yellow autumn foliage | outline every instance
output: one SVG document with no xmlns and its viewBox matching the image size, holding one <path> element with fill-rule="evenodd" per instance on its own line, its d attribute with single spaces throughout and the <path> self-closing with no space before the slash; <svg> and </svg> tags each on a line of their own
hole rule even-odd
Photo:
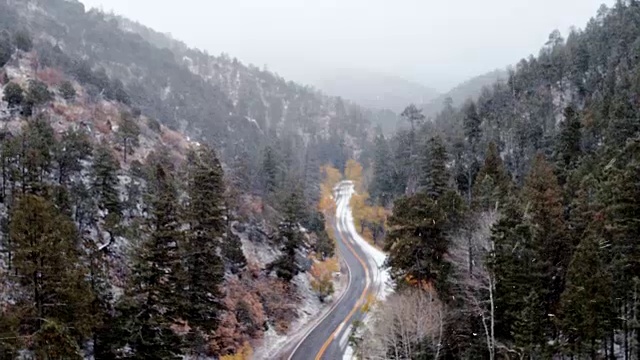
<svg viewBox="0 0 640 360">
<path fill-rule="evenodd" d="M 357 193 L 362 192 L 363 182 L 363 169 L 362 165 L 357 162 L 357 161 L 353 159 L 349 159 L 346 164 L 345 171 L 345 178 L 354 182 L 355 189 Z"/>
<path fill-rule="evenodd" d="M 220 360 L 249 360 L 252 358 L 253 354 L 253 350 L 249 343 L 245 342 L 243 346 L 236 354 L 222 356 L 221 355 Z"/>
<path fill-rule="evenodd" d="M 325 297 L 330 295 L 334 292 L 333 279 L 333 273 L 337 272 L 340 270 L 337 258 L 330 258 L 323 261 L 318 261 L 313 263 L 310 271 L 312 288 L 317 292 L 320 297 Z"/>
<path fill-rule="evenodd" d="M 352 210 L 356 229 L 363 238 L 375 245 L 373 240 L 373 235 L 369 229 L 361 226 L 363 221 L 372 224 L 376 224 L 385 228 L 387 218 L 389 213 L 384 207 L 378 206 L 370 206 L 366 203 L 369 198 L 369 194 L 361 189 L 363 181 L 362 176 L 362 166 L 354 160 L 348 160 L 345 171 L 347 179 L 354 181 L 356 192 L 351 198 L 350 203 Z"/>
<path fill-rule="evenodd" d="M 339 170 L 327 164 L 321 167 L 321 172 L 323 175 L 323 180 L 320 186 L 320 199 L 318 203 L 318 210 L 324 214 L 326 218 L 332 217 L 335 214 L 336 206 L 335 200 L 333 196 L 333 188 L 342 180 L 342 176 Z"/>
<path fill-rule="evenodd" d="M 377 299 L 375 295 L 376 294 L 369 293 L 366 298 L 364 303 L 361 309 L 363 313 L 367 313 L 368 312 L 374 307 L 378 300 Z"/>
</svg>

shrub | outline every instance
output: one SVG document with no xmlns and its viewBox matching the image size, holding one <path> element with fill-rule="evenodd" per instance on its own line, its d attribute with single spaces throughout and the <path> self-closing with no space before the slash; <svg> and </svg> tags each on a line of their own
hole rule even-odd
<svg viewBox="0 0 640 360">
<path fill-rule="evenodd" d="M 64 81 L 61 85 L 59 89 L 61 95 L 65 100 L 70 101 L 74 100 L 77 94 L 76 93 L 75 89 L 72 84 L 68 81 Z"/>
<path fill-rule="evenodd" d="M 47 85 L 42 82 L 38 80 L 29 80 L 29 86 L 27 94 L 25 100 L 25 104 L 24 111 L 25 115 L 30 116 L 32 113 L 33 108 L 45 104 L 53 99 L 53 95 L 48 89 Z"/>
<path fill-rule="evenodd" d="M 20 85 L 14 83 L 10 83 L 4 88 L 4 93 L 3 100 L 9 104 L 9 108 L 16 108 L 20 106 L 24 103 L 24 92 Z"/>
<path fill-rule="evenodd" d="M 63 74 L 60 70 L 50 67 L 39 70 L 37 74 L 38 79 L 45 83 L 48 86 L 59 86 L 63 82 L 64 78 Z"/>
<path fill-rule="evenodd" d="M 333 277 L 333 273 L 339 271 L 339 266 L 338 262 L 334 257 L 321 262 L 317 262 L 313 264 L 310 272 L 312 277 L 311 286 L 318 295 L 319 298 L 322 302 L 327 297 L 334 293 Z"/>
<path fill-rule="evenodd" d="M 159 122 L 156 119 L 152 118 L 148 118 L 147 122 L 147 126 L 154 132 L 159 134 L 160 132 L 161 134 L 161 126 Z"/>
<path fill-rule="evenodd" d="M 33 44 L 30 34 L 26 31 L 18 31 L 15 35 L 14 39 L 16 47 L 21 50 L 25 52 L 31 51 Z"/>
<path fill-rule="evenodd" d="M 10 35 L 5 31 L 0 32 L 0 67 L 4 66 L 11 58 L 12 54 L 13 54 L 14 50 L 13 44 L 11 42 Z"/>
</svg>

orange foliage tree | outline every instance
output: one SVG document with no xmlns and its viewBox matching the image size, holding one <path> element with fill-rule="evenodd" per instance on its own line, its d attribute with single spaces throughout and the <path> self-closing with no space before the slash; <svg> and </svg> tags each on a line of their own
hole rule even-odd
<svg viewBox="0 0 640 360">
<path fill-rule="evenodd" d="M 350 159 L 347 163 L 345 170 L 345 175 L 347 179 L 353 181 L 356 192 L 352 197 L 350 201 L 350 205 L 352 209 L 355 224 L 360 235 L 375 245 L 382 239 L 385 231 L 386 221 L 389 212 L 384 208 L 379 206 L 371 206 L 368 204 L 369 194 L 363 190 L 363 168 L 357 161 Z"/>
<path fill-rule="evenodd" d="M 327 164 L 321 167 L 321 172 L 323 176 L 323 180 L 320 186 L 320 190 L 321 192 L 318 207 L 319 211 L 325 215 L 326 219 L 334 216 L 336 208 L 335 200 L 333 197 L 333 188 L 342 180 L 342 176 L 339 170 Z"/>
</svg>

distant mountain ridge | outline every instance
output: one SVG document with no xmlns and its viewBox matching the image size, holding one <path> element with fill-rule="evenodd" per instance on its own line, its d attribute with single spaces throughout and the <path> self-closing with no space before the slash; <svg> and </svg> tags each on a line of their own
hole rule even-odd
<svg viewBox="0 0 640 360">
<path fill-rule="evenodd" d="M 498 81 L 507 79 L 508 73 L 506 69 L 497 69 L 490 72 L 474 77 L 463 82 L 453 88 L 447 92 L 426 102 L 422 102 L 419 107 L 423 109 L 423 113 L 427 116 L 434 116 L 443 109 L 443 104 L 447 98 L 451 98 L 454 106 L 460 106 L 468 99 L 477 99 L 477 98 L 485 87 L 491 86 Z"/>
<path fill-rule="evenodd" d="M 326 93 L 353 101 L 368 108 L 382 110 L 389 109 L 399 114 L 408 103 L 426 103 L 440 95 L 437 91 L 421 84 L 404 79 L 400 77 L 359 69 L 339 69 L 322 72 L 312 83 Z"/>
</svg>

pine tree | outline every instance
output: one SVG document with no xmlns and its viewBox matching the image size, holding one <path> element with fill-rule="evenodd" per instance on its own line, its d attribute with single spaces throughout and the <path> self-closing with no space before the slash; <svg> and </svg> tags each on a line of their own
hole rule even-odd
<svg viewBox="0 0 640 360">
<path fill-rule="evenodd" d="M 395 168 L 393 174 L 394 193 L 402 195 L 405 194 L 409 195 L 415 193 L 417 185 L 411 177 L 413 171 L 412 167 L 417 165 L 415 157 L 412 157 L 412 135 L 407 131 L 400 131 L 396 134 L 393 152 L 393 164 Z"/>
<path fill-rule="evenodd" d="M 407 135 L 406 141 L 407 148 L 404 150 L 407 152 L 406 156 L 407 166 L 405 167 L 407 180 L 406 184 L 408 193 L 414 193 L 419 185 L 420 177 L 416 168 L 414 165 L 419 159 L 419 151 L 417 142 L 416 129 L 418 127 L 424 122 L 425 117 L 422 113 L 422 110 L 417 108 L 415 105 L 411 104 L 404 109 L 400 116 L 411 124 L 411 128 Z"/>
<path fill-rule="evenodd" d="M 24 92 L 21 86 L 18 84 L 11 82 L 5 86 L 4 90 L 3 101 L 8 103 L 9 108 L 13 112 L 17 111 L 24 103 L 25 99 L 24 96 Z"/>
<path fill-rule="evenodd" d="M 278 166 L 274 151 L 270 146 L 267 146 L 264 151 L 264 155 L 262 164 L 263 180 L 263 187 L 265 194 L 269 196 L 274 194 L 277 190 L 278 186 Z"/>
<path fill-rule="evenodd" d="M 446 289 L 451 266 L 445 258 L 449 245 L 449 240 L 446 235 L 447 223 L 446 214 L 435 200 L 423 193 L 419 193 L 411 197 L 399 198 L 394 205 L 394 212 L 388 221 L 390 229 L 386 237 L 385 249 L 388 253 L 388 264 L 391 269 L 391 274 L 398 284 L 434 284 L 439 291 Z"/>
<path fill-rule="evenodd" d="M 187 268 L 187 288 L 184 292 L 189 304 L 186 311 L 186 318 L 193 330 L 192 338 L 198 339 L 209 334 L 217 328 L 218 322 L 218 313 L 222 308 L 220 286 L 223 282 L 224 268 L 218 252 L 224 235 L 226 231 L 223 173 L 222 168 L 213 150 L 205 146 L 201 146 L 189 155 L 188 173 L 189 179 L 187 189 L 189 198 L 185 216 L 189 226 L 186 232 L 187 248 L 186 264 Z"/>
<path fill-rule="evenodd" d="M 582 138 L 581 133 L 581 123 L 578 115 L 572 106 L 567 106 L 564 111 L 564 122 L 562 123 L 555 153 L 555 161 L 559 176 L 559 181 L 562 186 L 566 182 L 568 173 L 577 167 L 579 161 L 582 155 L 582 151 L 581 142 Z"/>
<path fill-rule="evenodd" d="M 33 115 L 34 110 L 47 103 L 53 100 L 53 95 L 48 89 L 47 85 L 42 82 L 38 80 L 30 80 L 29 83 L 28 90 L 25 97 L 25 105 L 23 109 L 24 115 L 29 116 Z"/>
<path fill-rule="evenodd" d="M 283 210 L 284 219 L 280 223 L 278 227 L 278 234 L 282 255 L 267 267 L 276 271 L 276 275 L 289 283 L 300 271 L 296 255 L 302 244 L 302 235 L 300 231 L 300 221 L 305 217 L 302 213 L 304 201 L 300 186 L 293 186 L 289 195 L 284 203 Z"/>
<path fill-rule="evenodd" d="M 139 138 L 140 130 L 138 125 L 130 113 L 126 112 L 121 113 L 121 118 L 117 132 L 117 136 L 122 144 L 123 148 L 123 160 L 126 164 L 127 160 L 127 156 L 133 152 L 133 148 L 137 147 L 139 144 Z"/>
<path fill-rule="evenodd" d="M 43 194 L 47 185 L 48 176 L 52 170 L 56 143 L 53 129 L 48 121 L 41 115 L 32 119 L 24 126 L 21 141 L 21 175 L 22 189 L 23 193 Z"/>
<path fill-rule="evenodd" d="M 149 238 L 143 240 L 136 253 L 137 259 L 132 276 L 132 293 L 128 295 L 133 299 L 137 313 L 129 330 L 131 336 L 128 341 L 136 359 L 180 359 L 181 340 L 170 327 L 180 317 L 183 307 L 181 303 L 183 278 L 181 271 L 181 257 L 178 248 L 182 236 L 178 220 L 177 203 L 177 195 L 172 179 L 159 163 L 156 167 L 150 198 L 151 210 L 148 218 Z"/>
<path fill-rule="evenodd" d="M 9 133 L 1 133 L 0 138 L 2 141 L 0 149 L 0 161 L 2 181 L 0 185 L 0 203 L 6 203 L 8 194 L 13 194 L 16 186 L 16 182 L 18 179 L 18 161 L 20 153 L 20 138 L 14 136 Z"/>
<path fill-rule="evenodd" d="M 473 189 L 474 207 L 484 210 L 487 210 L 498 207 L 500 208 L 504 205 L 506 198 L 511 190 L 511 178 L 504 166 L 503 162 L 499 154 L 495 143 L 491 142 L 488 147 L 485 158 L 484 164 L 478 173 Z"/>
<path fill-rule="evenodd" d="M 568 338 L 568 354 L 580 357 L 589 354 L 591 358 L 595 359 L 599 348 L 598 343 L 609 334 L 612 329 L 613 321 L 616 315 L 611 298 L 613 279 L 605 262 L 611 257 L 606 253 L 607 249 L 603 241 L 603 219 L 594 218 L 588 230 L 584 233 L 582 240 L 577 248 L 569 267 L 567 277 L 567 284 L 561 299 L 561 321 L 563 332 Z"/>
<path fill-rule="evenodd" d="M 640 210 L 640 184 L 637 180 L 640 175 L 640 141 L 636 138 L 629 140 L 620 151 L 612 151 L 616 157 L 607 163 L 603 172 L 605 179 L 600 185 L 598 197 L 604 206 L 603 213 L 605 220 L 605 237 L 610 243 L 612 255 L 610 262 L 610 270 L 615 281 L 613 288 L 614 305 L 618 311 L 619 325 L 623 333 L 625 354 L 630 351 L 628 336 L 631 331 L 630 325 L 635 328 L 637 338 L 640 325 L 636 322 L 630 322 L 631 308 L 637 315 L 640 311 L 636 295 L 636 290 L 628 284 L 637 284 L 640 279 L 640 246 L 637 240 L 637 235 L 640 229 L 637 219 L 637 215 Z"/>
<path fill-rule="evenodd" d="M 116 359 L 117 350 L 123 339 L 121 329 L 114 326 L 114 317 L 113 296 L 110 281 L 109 283 L 108 272 L 109 259 L 106 251 L 101 250 L 97 245 L 95 241 L 91 239 L 84 239 L 85 260 L 88 264 L 89 271 L 88 278 L 89 284 L 94 295 L 93 300 L 90 305 L 91 311 L 96 320 L 92 330 L 93 350 L 94 359 Z"/>
<path fill-rule="evenodd" d="M 410 104 L 410 105 L 406 107 L 400 115 L 404 119 L 410 123 L 412 132 L 415 132 L 416 127 L 420 126 L 423 121 L 424 121 L 425 117 L 422 113 L 422 110 L 417 108 L 414 104 Z"/>
<path fill-rule="evenodd" d="M 472 101 L 468 101 L 464 106 L 462 110 L 464 116 L 463 121 L 463 125 L 465 137 L 466 142 L 471 146 L 469 146 L 471 153 L 475 154 L 478 150 L 478 146 L 482 136 L 482 130 L 481 128 L 482 120 L 479 115 L 475 103 Z"/>
<path fill-rule="evenodd" d="M 517 341 L 520 346 L 532 348 L 543 335 L 541 328 L 537 324 L 543 320 L 539 315 L 544 311 L 538 300 L 544 295 L 539 293 L 542 282 L 538 273 L 533 271 L 536 260 L 532 241 L 533 229 L 515 198 L 508 198 L 499 220 L 492 228 L 491 238 L 494 248 L 489 257 L 489 263 L 491 271 L 495 279 L 495 299 L 496 337 L 513 342 Z"/>
<path fill-rule="evenodd" d="M 385 206 L 389 204 L 393 198 L 395 192 L 394 179 L 394 168 L 392 156 L 387 142 L 382 134 L 380 134 L 375 138 L 375 143 L 373 165 L 373 179 L 369 191 L 371 194 L 372 198 L 383 206 Z"/>
<path fill-rule="evenodd" d="M 94 296 L 85 280 L 87 273 L 86 269 L 80 261 L 77 233 L 74 224 L 48 201 L 35 195 L 25 195 L 19 199 L 12 212 L 10 227 L 14 257 L 15 279 L 25 290 L 25 297 L 21 303 L 28 318 L 24 320 L 27 325 L 22 330 L 26 336 L 34 336 L 33 345 L 42 358 L 56 358 L 58 353 L 63 358 L 81 358 L 79 341 L 87 338 L 94 320 L 93 314 L 90 313 L 90 304 Z M 51 336 L 62 337 L 64 342 L 57 341 L 51 342 Z"/>
<path fill-rule="evenodd" d="M 19 31 L 17 31 L 14 35 L 14 41 L 17 48 L 22 51 L 27 52 L 32 50 L 33 44 L 31 37 L 31 36 L 27 31 L 23 30 Z"/>
<path fill-rule="evenodd" d="M 109 245 L 115 240 L 115 237 L 121 235 L 122 207 L 119 195 L 119 181 L 117 177 L 117 172 L 119 165 L 106 144 L 102 144 L 95 149 L 92 170 L 92 190 L 96 204 L 102 215 L 101 218 L 104 228 L 109 234 Z"/>
<path fill-rule="evenodd" d="M 18 355 L 19 350 L 23 349 L 19 332 L 20 323 L 22 319 L 18 313 L 11 307 L 7 306 L 0 314 L 0 358 L 15 359 Z M 3 277 L 2 280 L 6 280 Z"/>
<path fill-rule="evenodd" d="M 436 199 L 448 189 L 449 185 L 449 175 L 446 164 L 447 162 L 447 153 L 441 138 L 439 136 L 435 136 L 428 141 L 425 148 L 420 169 L 421 173 L 420 184 L 422 190 L 431 197 Z"/>
<path fill-rule="evenodd" d="M 70 101 L 74 100 L 77 94 L 74 87 L 73 86 L 70 81 L 65 81 L 59 86 L 59 91 L 61 95 L 65 100 Z"/>
<path fill-rule="evenodd" d="M 254 190 L 253 186 L 255 185 L 254 178 L 253 170 L 251 166 L 251 158 L 249 152 L 243 148 L 235 155 L 234 160 L 232 166 L 232 183 L 234 187 L 238 189 L 246 192 L 250 192 Z"/>
<path fill-rule="evenodd" d="M 0 67 L 4 67 L 4 66 L 11 58 L 14 52 L 14 47 L 11 41 L 10 34 L 5 30 L 0 31 Z"/>
<path fill-rule="evenodd" d="M 234 214 L 232 210 L 235 198 L 240 196 L 229 187 L 228 186 L 225 196 L 225 215 L 226 221 L 225 232 L 222 240 L 221 249 L 221 253 L 225 266 L 225 270 L 229 270 L 231 273 L 238 274 L 247 264 L 247 260 L 242 249 L 242 244 L 239 236 L 232 231 L 232 223 L 234 219 Z"/>
<path fill-rule="evenodd" d="M 527 216 L 533 227 L 532 248 L 534 252 L 535 263 L 533 271 L 541 278 L 540 289 L 532 288 L 543 303 L 545 314 L 557 314 L 560 297 L 563 290 L 564 279 L 573 249 L 571 239 L 567 234 L 562 201 L 562 192 L 552 167 L 545 159 L 543 155 L 538 155 L 526 180 L 523 190 L 523 196 L 527 206 Z M 547 336 L 553 334 L 553 327 L 548 317 L 539 320 Z"/>
<path fill-rule="evenodd" d="M 58 143 L 56 148 L 55 155 L 58 171 L 58 181 L 59 185 L 65 185 L 71 176 L 78 174 L 82 169 L 82 161 L 88 159 L 92 152 L 92 146 L 86 133 L 79 130 L 66 130 L 61 139 Z"/>
</svg>

